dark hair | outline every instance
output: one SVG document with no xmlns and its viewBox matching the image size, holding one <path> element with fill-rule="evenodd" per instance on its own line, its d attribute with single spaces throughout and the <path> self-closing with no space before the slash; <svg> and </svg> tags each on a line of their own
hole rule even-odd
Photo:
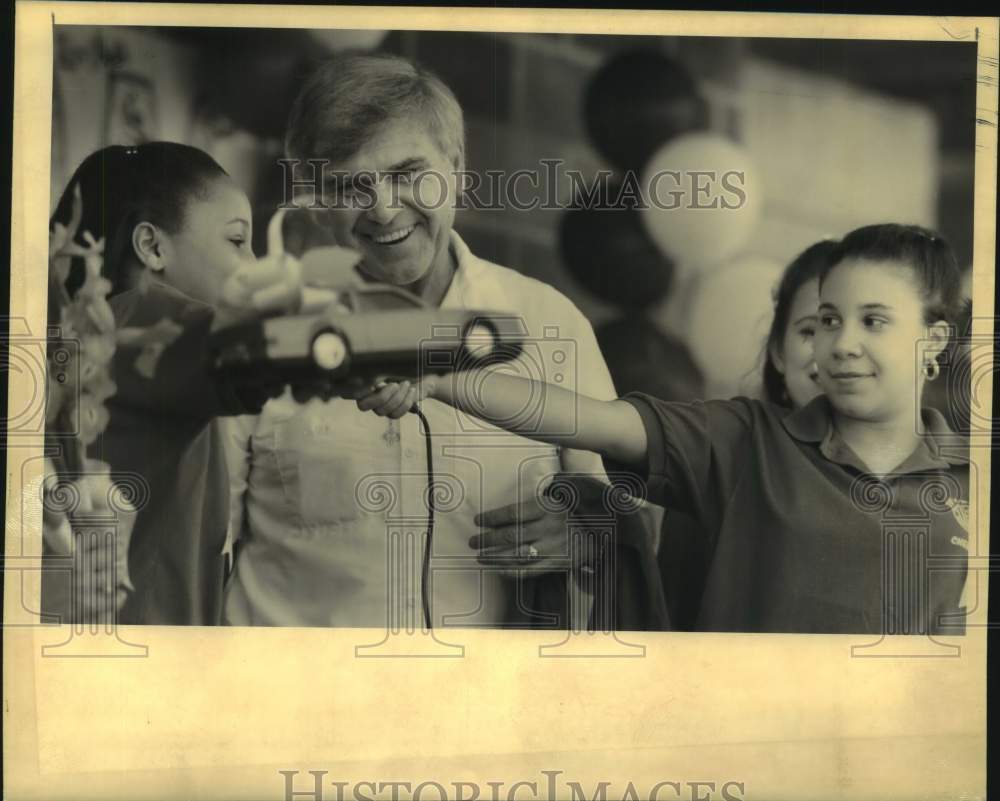
<svg viewBox="0 0 1000 801">
<path fill-rule="evenodd" d="M 337 163 L 355 155 L 386 122 L 410 119 L 424 126 L 443 154 L 454 160 L 459 170 L 464 168 L 465 149 L 463 112 L 452 91 L 434 74 L 410 60 L 392 54 L 346 51 L 325 62 L 306 80 L 294 102 L 290 115 L 285 143 L 286 154 L 291 158 L 301 159 L 324 158 Z"/>
<path fill-rule="evenodd" d="M 847 259 L 890 260 L 909 268 L 915 280 L 924 305 L 924 322 L 928 324 L 943 321 L 956 325 L 962 316 L 961 274 L 953 251 L 944 239 L 933 231 L 914 225 L 892 224 L 879 224 L 859 228 L 846 235 L 833 252 L 820 275 L 821 284 L 835 267 Z"/>
<path fill-rule="evenodd" d="M 825 240 L 812 245 L 800 254 L 788 265 L 774 294 L 774 314 L 765 345 L 763 373 L 763 387 L 766 399 L 774 403 L 790 407 L 793 403 L 787 393 L 784 375 L 778 370 L 772 355 L 773 350 L 781 348 L 788 323 L 792 305 L 799 289 L 811 280 L 818 278 L 824 269 L 831 254 L 839 244 L 833 240 Z"/>
<path fill-rule="evenodd" d="M 132 254 L 132 232 L 137 224 L 144 221 L 152 223 L 173 234 L 182 229 L 189 200 L 203 195 L 210 180 L 227 174 L 207 153 L 194 147 L 172 142 L 153 142 L 135 146 L 109 146 L 90 154 L 77 168 L 60 198 L 50 220 L 50 229 L 58 222 L 65 225 L 71 220 L 74 191 L 79 186 L 82 203 L 82 216 L 75 240 L 84 245 L 83 233 L 87 232 L 96 239 L 105 238 L 103 274 L 112 284 L 111 295 L 128 289 L 128 267 Z M 67 286 L 71 296 L 82 283 L 85 276 L 82 260 L 74 257 Z"/>
</svg>

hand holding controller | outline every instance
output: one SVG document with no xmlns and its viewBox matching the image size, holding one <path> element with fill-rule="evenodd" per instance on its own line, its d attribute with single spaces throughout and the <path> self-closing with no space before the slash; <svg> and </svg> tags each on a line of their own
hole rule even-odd
<svg viewBox="0 0 1000 801">
<path fill-rule="evenodd" d="M 360 411 L 373 411 L 376 415 L 396 419 L 410 412 L 423 399 L 433 397 L 441 377 L 434 375 L 426 375 L 418 380 L 410 380 L 380 379 L 363 394 L 354 398 Z"/>
</svg>

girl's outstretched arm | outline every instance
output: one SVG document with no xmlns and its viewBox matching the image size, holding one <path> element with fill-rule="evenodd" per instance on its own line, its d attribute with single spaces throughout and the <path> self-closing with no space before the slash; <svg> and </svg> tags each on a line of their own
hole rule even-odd
<svg viewBox="0 0 1000 801">
<path fill-rule="evenodd" d="M 480 369 L 443 376 L 426 377 L 416 385 L 409 382 L 378 384 L 373 392 L 357 399 L 359 409 L 390 417 L 399 417 L 407 413 L 420 398 L 433 398 L 505 430 L 542 442 L 596 452 L 622 465 L 645 468 L 647 456 L 647 437 L 640 415 L 631 404 L 620 400 L 600 401 L 556 386 L 511 375 L 496 369 Z"/>
</svg>

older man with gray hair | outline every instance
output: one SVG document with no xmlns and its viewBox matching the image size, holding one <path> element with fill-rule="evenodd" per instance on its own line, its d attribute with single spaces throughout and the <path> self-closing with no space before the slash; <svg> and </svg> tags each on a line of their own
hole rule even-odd
<svg viewBox="0 0 1000 801">
<path fill-rule="evenodd" d="M 315 399 L 300 405 L 287 396 L 269 402 L 260 415 L 233 420 L 228 432 L 232 498 L 231 528 L 237 544 L 235 565 L 226 590 L 225 621 L 233 625 L 407 627 L 479 626 L 584 626 L 589 604 L 567 604 L 579 610 L 576 621 L 540 616 L 531 586 L 572 595 L 566 514 L 539 502 L 539 492 L 556 473 L 604 474 L 597 455 L 544 445 L 492 428 L 434 400 L 421 403 L 429 433 L 412 413 L 390 421 L 359 411 L 351 398 Z M 512 369 L 537 370 L 569 356 L 562 370 L 566 386 L 599 399 L 614 399 L 615 391 L 590 324 L 570 300 L 544 283 L 475 256 L 453 227 L 465 157 L 463 113 L 452 92 L 435 76 L 406 59 L 387 54 L 345 53 L 320 66 L 302 87 L 291 114 L 285 145 L 289 158 L 323 162 L 325 192 L 316 217 L 339 244 L 359 251 L 358 280 L 403 286 L 434 308 L 490 308 L 522 318 L 530 347 Z M 431 479 L 437 486 L 432 542 L 425 544 Z M 420 532 L 416 540 L 393 539 L 405 530 Z"/>
</svg>

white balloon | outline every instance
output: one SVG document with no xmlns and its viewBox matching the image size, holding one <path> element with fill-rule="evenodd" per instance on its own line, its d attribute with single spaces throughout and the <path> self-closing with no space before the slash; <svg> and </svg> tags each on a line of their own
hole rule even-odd
<svg viewBox="0 0 1000 801">
<path fill-rule="evenodd" d="M 765 340 L 773 317 L 773 291 L 782 277 L 783 267 L 778 263 L 755 257 L 743 257 L 701 276 L 691 307 L 687 340 L 693 356 L 714 389 L 714 397 L 745 394 L 758 386 Z"/>
<path fill-rule="evenodd" d="M 723 263 L 736 255 L 745 246 L 759 219 L 763 204 L 762 188 L 759 173 L 749 155 L 738 145 L 725 137 L 711 133 L 692 133 L 671 140 L 655 153 L 645 168 L 641 181 L 646 207 L 642 216 L 646 229 L 661 251 L 676 262 L 698 269 Z"/>
<path fill-rule="evenodd" d="M 329 49 L 335 52 L 348 49 L 376 49 L 388 34 L 387 30 L 354 30 L 332 29 L 321 29 L 308 32 Z"/>
</svg>

